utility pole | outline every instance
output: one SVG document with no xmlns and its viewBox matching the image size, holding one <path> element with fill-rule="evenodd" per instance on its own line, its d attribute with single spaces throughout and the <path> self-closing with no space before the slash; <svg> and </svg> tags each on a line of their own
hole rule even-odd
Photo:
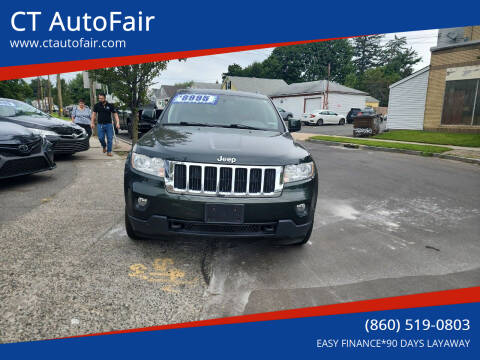
<svg viewBox="0 0 480 360">
<path fill-rule="evenodd" d="M 48 98 L 48 110 L 51 115 L 52 112 L 52 107 L 53 107 L 51 95 L 51 88 L 50 75 L 47 76 L 47 80 Z"/>
<path fill-rule="evenodd" d="M 59 111 L 58 113 L 61 118 L 63 115 L 63 105 L 62 90 L 61 79 L 60 74 L 57 74 L 57 91 L 58 103 Z"/>
<path fill-rule="evenodd" d="M 329 62 L 328 66 L 327 77 L 326 89 L 324 97 L 324 101 L 323 108 L 327 110 L 328 110 L 328 102 L 329 86 L 330 74 L 331 66 Z"/>
</svg>

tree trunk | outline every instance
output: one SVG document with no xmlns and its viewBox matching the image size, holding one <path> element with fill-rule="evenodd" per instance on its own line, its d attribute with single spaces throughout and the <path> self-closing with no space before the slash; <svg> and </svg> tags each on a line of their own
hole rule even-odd
<svg viewBox="0 0 480 360">
<path fill-rule="evenodd" d="M 88 73 L 89 82 L 90 98 L 90 108 L 92 112 L 94 107 L 96 98 L 95 93 L 95 85 L 92 77 L 90 73 Z M 97 128 L 95 125 L 94 128 L 92 130 L 92 134 L 93 136 L 97 136 Z M 98 118 L 97 121 L 98 123 Z"/>
<path fill-rule="evenodd" d="M 50 75 L 48 75 L 47 78 L 48 99 L 48 110 L 51 115 L 52 112 L 53 105 L 52 103 L 51 84 L 50 79 Z"/>
<path fill-rule="evenodd" d="M 45 101 L 44 86 L 43 78 L 40 78 L 41 81 L 40 82 L 41 100 L 41 107 L 40 105 L 41 111 L 47 112 L 47 105 Z"/>
<path fill-rule="evenodd" d="M 63 114 L 63 105 L 62 90 L 60 74 L 57 74 L 57 89 L 58 103 L 59 111 L 58 113 L 62 118 Z"/>
<path fill-rule="evenodd" d="M 37 107 L 40 111 L 41 109 L 41 88 L 40 77 L 37 77 Z"/>
<path fill-rule="evenodd" d="M 133 120 L 132 127 L 132 146 L 133 146 L 137 143 L 138 139 L 138 130 L 139 116 L 139 112 L 137 108 L 131 108 Z"/>
</svg>

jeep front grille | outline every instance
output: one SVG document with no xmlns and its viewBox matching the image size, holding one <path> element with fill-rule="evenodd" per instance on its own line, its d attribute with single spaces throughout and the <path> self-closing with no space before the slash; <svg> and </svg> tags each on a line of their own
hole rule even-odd
<svg viewBox="0 0 480 360">
<path fill-rule="evenodd" d="M 266 197 L 279 196 L 283 188 L 283 167 L 279 166 L 259 166 L 225 165 L 181 162 L 169 161 L 168 164 L 165 178 L 167 191 L 174 193 L 183 193 L 196 195 L 213 196 L 254 197 Z"/>
</svg>

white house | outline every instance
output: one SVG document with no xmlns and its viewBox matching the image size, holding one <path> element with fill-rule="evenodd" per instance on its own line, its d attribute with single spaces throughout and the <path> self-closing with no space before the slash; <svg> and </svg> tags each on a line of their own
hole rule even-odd
<svg viewBox="0 0 480 360">
<path fill-rule="evenodd" d="M 388 109 L 388 120 L 387 125 L 389 129 L 401 129 L 422 130 L 424 120 L 425 106 L 428 84 L 429 73 L 430 67 L 428 66 L 395 83 L 390 86 Z"/>
<path fill-rule="evenodd" d="M 320 80 L 311 82 L 295 83 L 285 86 L 269 94 L 275 105 L 293 113 L 294 117 L 299 118 L 302 113 L 325 108 L 325 98 L 327 90 L 327 80 Z M 351 108 L 365 108 L 367 93 L 341 85 L 335 82 L 330 81 L 328 84 L 328 109 L 336 112 L 340 114 L 347 115 Z"/>
</svg>

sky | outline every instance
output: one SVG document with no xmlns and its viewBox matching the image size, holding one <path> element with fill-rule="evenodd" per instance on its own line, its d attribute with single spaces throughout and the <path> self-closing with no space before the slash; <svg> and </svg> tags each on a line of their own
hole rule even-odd
<svg viewBox="0 0 480 360">
<path fill-rule="evenodd" d="M 222 81 L 222 73 L 226 72 L 229 65 L 236 63 L 244 67 L 256 61 L 260 62 L 267 58 L 273 49 L 272 48 L 231 53 L 191 58 L 184 62 L 174 61 L 169 62 L 166 70 L 158 77 L 154 80 L 153 88 L 160 88 L 161 85 L 171 85 L 178 83 L 191 81 L 206 82 L 211 82 Z M 429 64 L 430 60 L 430 48 L 436 45 L 437 36 L 438 30 L 429 30 L 386 34 L 383 43 L 396 36 L 406 36 L 408 45 L 411 47 L 422 57 L 422 61 L 415 66 L 415 70 L 421 69 Z M 77 74 L 76 73 L 67 73 L 62 75 L 67 81 L 73 78 Z"/>
</svg>

